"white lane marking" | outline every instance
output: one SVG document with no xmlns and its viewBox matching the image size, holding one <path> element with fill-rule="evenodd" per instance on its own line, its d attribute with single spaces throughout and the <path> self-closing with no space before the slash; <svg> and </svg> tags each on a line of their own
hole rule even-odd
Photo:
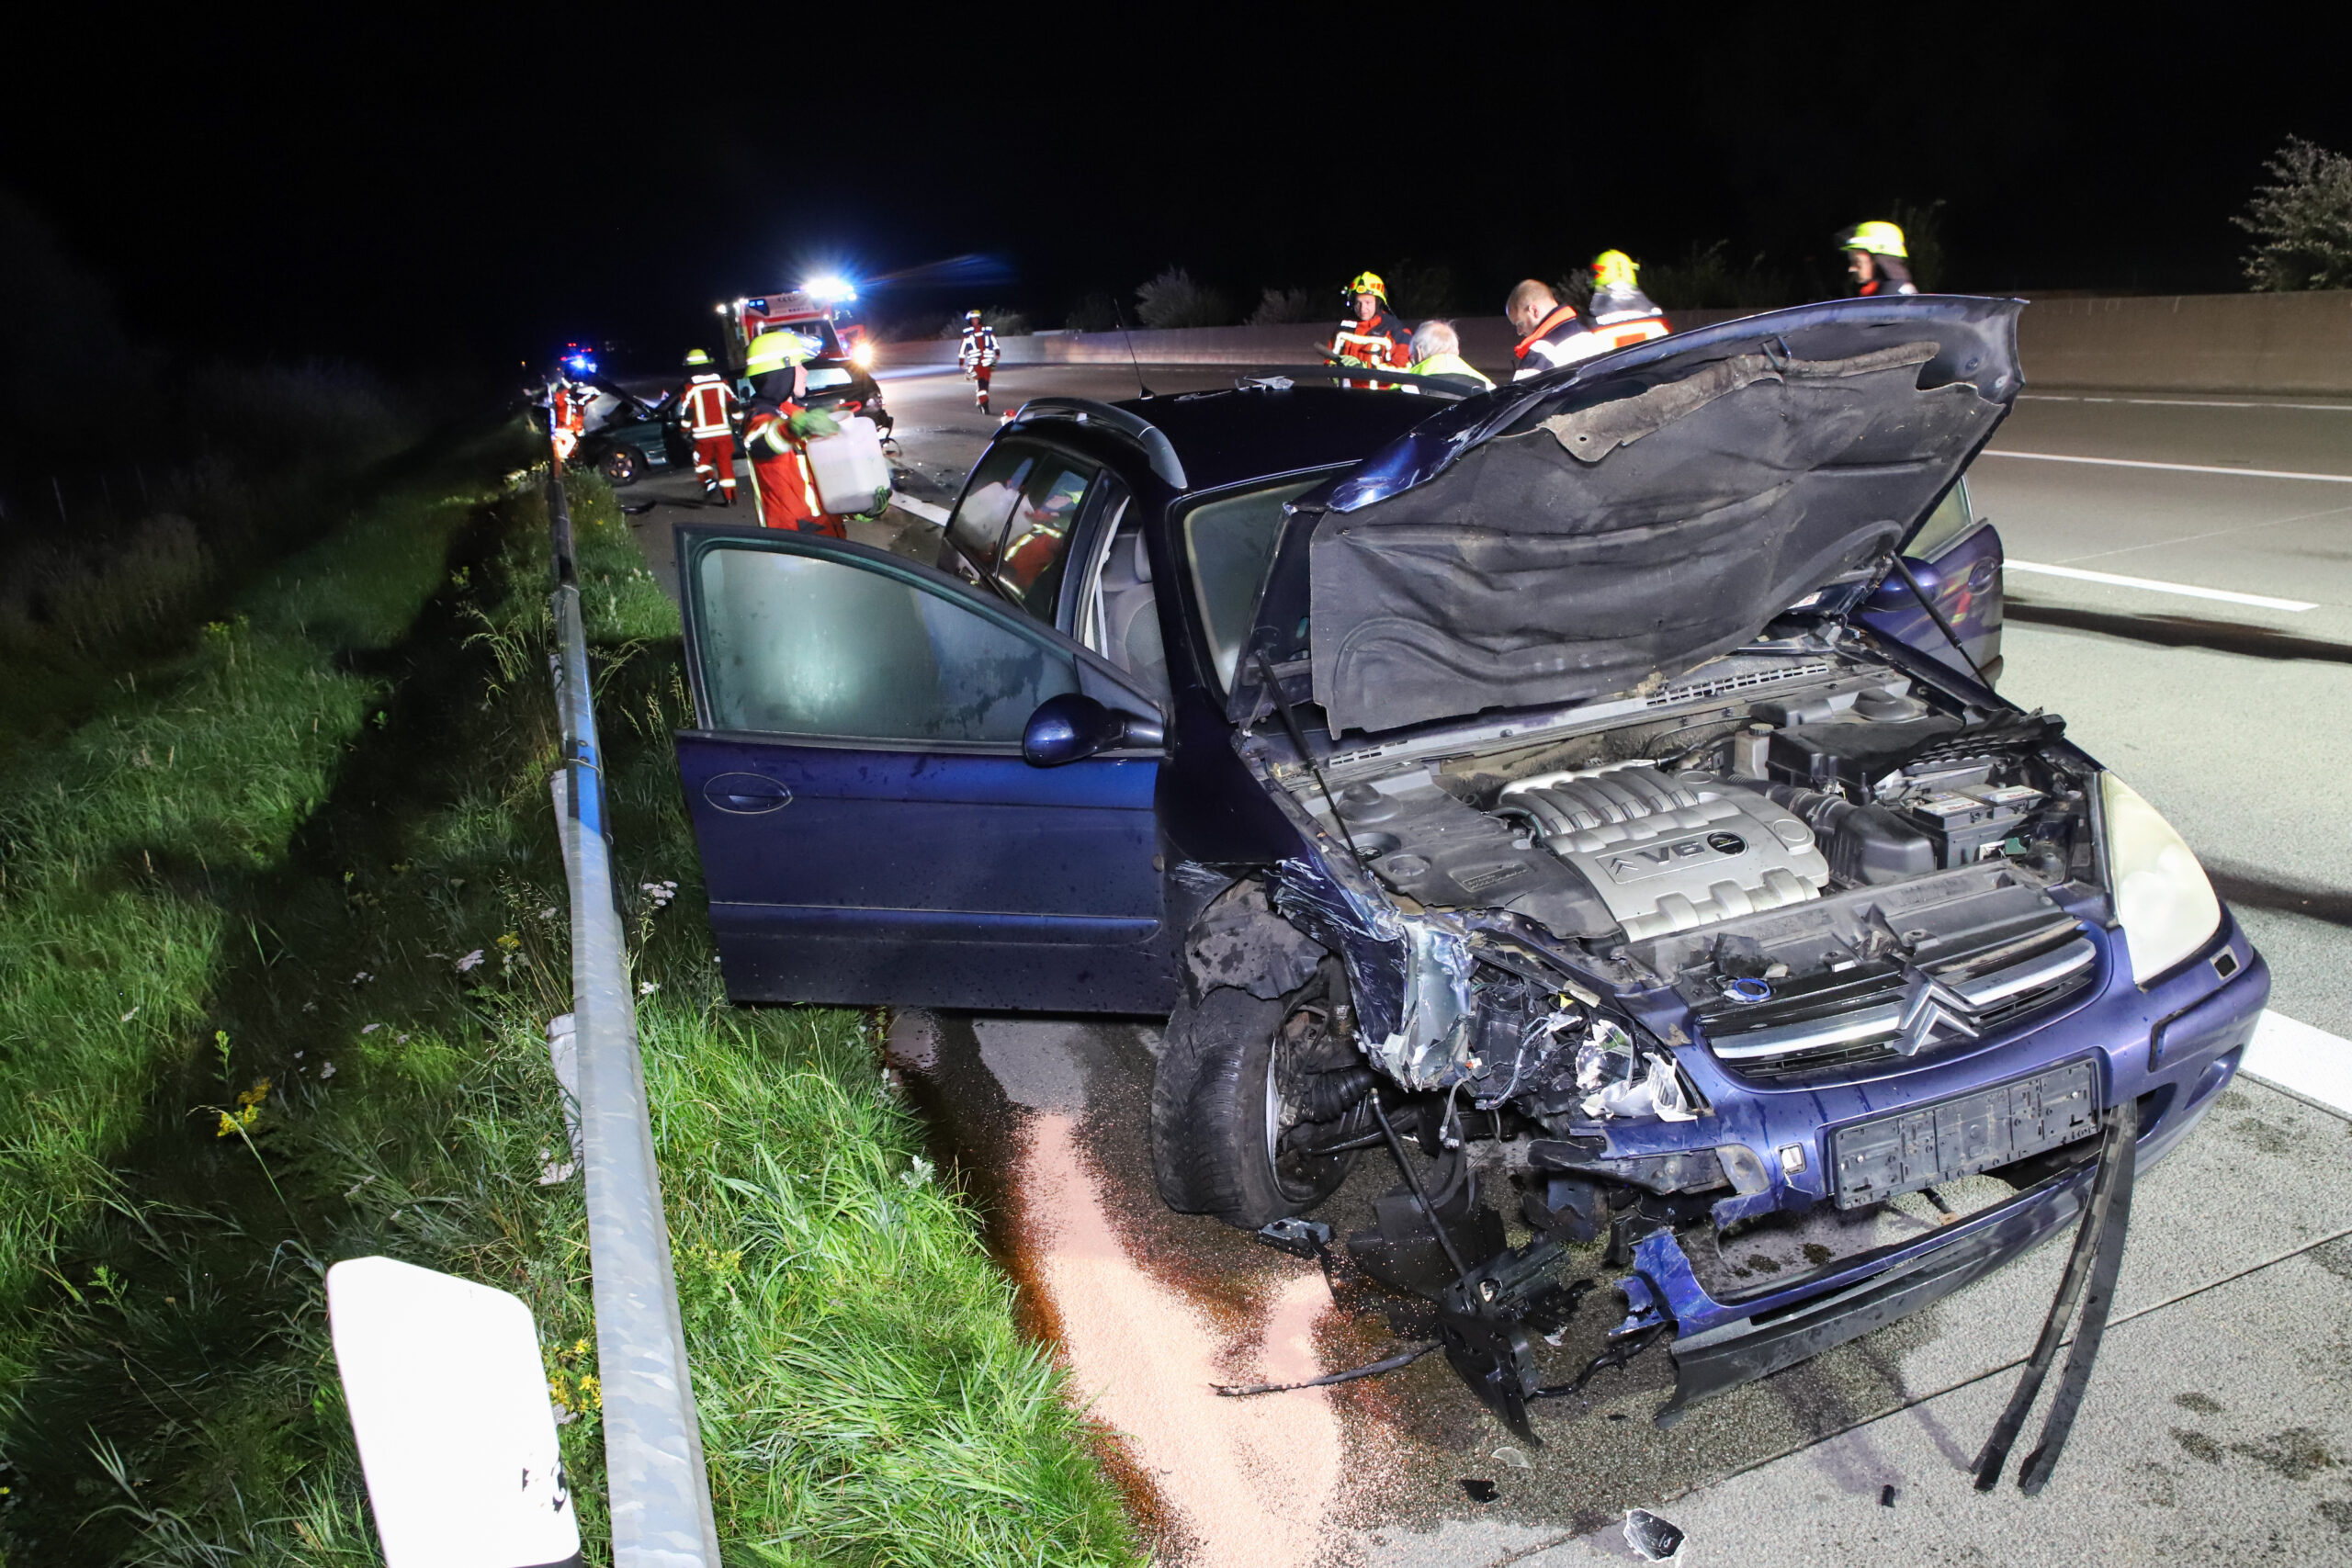
<svg viewBox="0 0 2352 1568">
<path fill-rule="evenodd" d="M 2007 570 L 2071 579 L 2294 613 L 2307 612 L 2318 606 L 2313 603 L 2221 590 L 2051 564 L 2038 563 L 2009 558 L 2005 564 Z"/>
<path fill-rule="evenodd" d="M 2352 1117 L 2352 1042 L 2266 1008 L 2241 1060 L 2241 1070 L 2252 1077 Z"/>
<path fill-rule="evenodd" d="M 902 492 L 892 492 L 891 504 L 923 521 L 944 526 L 949 516 L 948 509 L 909 496 Z"/>
<path fill-rule="evenodd" d="M 2245 401 L 2141 398 L 2104 398 L 2070 395 L 2020 393 L 2020 400 L 2121 403 L 2135 406 L 2199 408 L 2219 408 L 2352 412 L 2352 403 L 2317 404 L 2289 402 Z"/>
<path fill-rule="evenodd" d="M 2146 469 L 2346 484 L 2352 484 L 2352 474 L 2332 474 L 2217 466 L 2195 465 L 1996 449 L 1987 449 L 1979 456 Z"/>
</svg>

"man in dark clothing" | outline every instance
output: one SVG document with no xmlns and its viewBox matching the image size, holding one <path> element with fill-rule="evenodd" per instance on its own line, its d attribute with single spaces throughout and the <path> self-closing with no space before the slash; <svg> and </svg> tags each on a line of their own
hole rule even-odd
<svg viewBox="0 0 2352 1568">
<path fill-rule="evenodd" d="M 1855 279 L 1857 296 L 1915 295 L 1919 291 L 1911 280 L 1905 237 L 1900 228 L 1889 221 L 1866 221 L 1838 235 L 1836 243 L 1846 254 L 1849 275 Z"/>
</svg>

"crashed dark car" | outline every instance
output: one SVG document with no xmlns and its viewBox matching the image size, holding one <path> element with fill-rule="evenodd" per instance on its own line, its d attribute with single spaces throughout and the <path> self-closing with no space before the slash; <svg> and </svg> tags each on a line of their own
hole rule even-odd
<svg viewBox="0 0 2352 1568">
<path fill-rule="evenodd" d="M 1344 1246 L 1354 1267 L 1436 1304 L 1455 1368 L 1517 1427 L 1535 1388 L 1529 1336 L 1575 1304 L 1566 1247 L 1599 1242 L 1624 1303 L 1621 1354 L 1670 1335 L 1679 1388 L 1659 1418 L 1922 1307 L 2000 1265 L 2085 1211 L 2103 1128 L 2133 1112 L 2142 1162 L 2177 1144 L 2230 1079 L 2267 993 L 2269 975 L 2177 832 L 2044 715 L 1996 696 L 1998 541 L 1952 498 L 2019 389 L 2014 301 L 1911 297 L 1804 307 L 1677 335 L 1460 401 L 1271 386 L 1110 404 L 1033 403 L 997 435 L 948 521 L 943 571 L 840 541 L 689 525 L 679 540 L 698 728 L 677 739 L 729 992 L 740 998 L 1170 1014 L 1152 1097 L 1154 1171 L 1167 1202 L 1317 1252 L 1331 1238 L 1310 1217 L 1362 1157 L 1395 1160 L 1403 1180 Z"/>
</svg>

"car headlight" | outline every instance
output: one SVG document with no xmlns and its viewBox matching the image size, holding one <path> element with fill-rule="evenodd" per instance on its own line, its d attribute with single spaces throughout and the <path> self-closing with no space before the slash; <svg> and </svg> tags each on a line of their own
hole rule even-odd
<svg viewBox="0 0 2352 1568">
<path fill-rule="evenodd" d="M 854 346 L 850 356 L 853 364 L 862 368 L 868 367 L 873 364 L 875 356 L 875 348 L 871 342 L 861 342 Z"/>
<path fill-rule="evenodd" d="M 2143 986 L 2193 953 L 2211 937 L 2221 921 L 2221 904 L 2203 869 L 2186 841 L 2146 801 L 2111 772 L 2101 774 L 2109 869 L 2117 918 L 2124 932 L 2135 983 Z"/>
</svg>

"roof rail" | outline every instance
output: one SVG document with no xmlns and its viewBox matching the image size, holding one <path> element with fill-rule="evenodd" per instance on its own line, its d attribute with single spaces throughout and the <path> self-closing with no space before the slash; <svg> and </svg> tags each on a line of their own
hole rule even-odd
<svg viewBox="0 0 2352 1568">
<path fill-rule="evenodd" d="M 1079 424 L 1109 429 L 1136 442 L 1143 449 L 1155 474 L 1173 489 L 1182 491 L 1189 487 L 1182 464 L 1165 433 L 1137 414 L 1114 405 L 1087 399 L 1053 397 L 1029 400 L 1008 421 L 1008 428 L 1043 420 L 1068 420 Z"/>
</svg>

